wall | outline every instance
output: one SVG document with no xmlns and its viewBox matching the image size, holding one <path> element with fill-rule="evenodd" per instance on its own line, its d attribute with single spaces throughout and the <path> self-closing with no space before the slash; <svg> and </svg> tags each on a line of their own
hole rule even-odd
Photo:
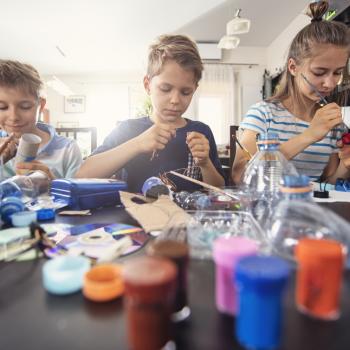
<svg viewBox="0 0 350 350">
<path fill-rule="evenodd" d="M 138 99 L 143 99 L 142 76 L 142 72 L 134 72 L 108 75 L 102 74 L 96 75 L 56 76 L 63 82 L 73 91 L 74 95 L 84 95 L 86 99 L 85 113 L 65 113 L 64 106 L 64 97 L 49 87 L 47 89 L 47 106 L 50 111 L 50 123 L 55 126 L 72 126 L 87 127 L 96 126 L 98 129 L 98 144 L 100 144 L 104 138 L 119 121 L 127 118 L 136 111 L 129 111 L 129 100 L 132 98 L 136 104 Z M 46 82 L 51 77 L 43 77 Z"/>
<path fill-rule="evenodd" d="M 289 47 L 295 35 L 306 25 L 310 23 L 310 19 L 308 16 L 301 14 L 296 17 L 276 39 L 271 43 L 267 49 L 267 68 L 272 76 L 273 75 L 283 68 L 285 63 L 286 58 L 288 53 Z"/>
</svg>

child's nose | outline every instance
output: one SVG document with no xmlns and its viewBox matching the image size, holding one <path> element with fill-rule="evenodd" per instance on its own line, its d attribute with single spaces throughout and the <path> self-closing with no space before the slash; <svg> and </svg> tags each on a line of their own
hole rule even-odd
<svg viewBox="0 0 350 350">
<path fill-rule="evenodd" d="M 334 89 L 338 83 L 339 82 L 339 78 L 337 77 L 332 76 L 334 75 L 330 75 L 326 77 L 325 78 L 323 82 L 323 87 L 330 89 Z"/>
<path fill-rule="evenodd" d="M 179 92 L 174 91 L 171 96 L 171 100 L 169 101 L 173 104 L 175 104 L 179 103 L 180 98 L 179 93 Z"/>
</svg>

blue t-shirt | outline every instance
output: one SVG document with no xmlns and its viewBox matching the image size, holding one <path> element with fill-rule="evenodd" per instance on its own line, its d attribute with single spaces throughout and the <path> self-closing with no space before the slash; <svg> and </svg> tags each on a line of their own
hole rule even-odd
<svg viewBox="0 0 350 350">
<path fill-rule="evenodd" d="M 224 177 L 220 162 L 218 156 L 215 140 L 210 128 L 205 124 L 201 122 L 186 119 L 187 125 L 176 130 L 176 136 L 169 141 L 164 150 L 158 151 L 158 156 L 151 160 L 152 154 L 148 153 L 140 154 L 128 162 L 122 170 L 123 179 L 127 181 L 129 191 L 136 192 L 140 192 L 143 184 L 145 180 L 152 176 L 158 176 L 163 173 L 171 170 L 184 169 L 180 172 L 197 179 L 201 180 L 202 178 L 199 168 L 193 168 L 194 162 L 186 142 L 187 133 L 193 131 L 201 133 L 208 139 L 210 147 L 210 158 L 217 171 Z M 142 117 L 137 119 L 130 119 L 122 122 L 107 136 L 102 145 L 95 150 L 93 154 L 101 153 L 116 147 L 141 134 L 154 124 L 149 117 Z M 190 191 L 201 188 L 195 184 L 172 175 L 167 175 L 175 184 L 177 190 L 186 190 Z M 121 172 L 117 172 L 120 178 Z"/>
</svg>

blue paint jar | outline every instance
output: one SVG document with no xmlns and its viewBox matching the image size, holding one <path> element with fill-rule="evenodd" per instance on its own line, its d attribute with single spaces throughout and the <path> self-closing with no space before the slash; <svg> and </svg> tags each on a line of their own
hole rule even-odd
<svg viewBox="0 0 350 350">
<path fill-rule="evenodd" d="M 273 349 L 279 346 L 281 337 L 282 321 L 282 297 L 290 271 L 288 263 L 278 257 L 256 256 L 242 258 L 236 265 L 236 271 L 233 277 L 237 286 L 238 300 L 238 310 L 236 322 L 236 336 L 239 342 L 244 346 L 248 348 L 263 349 Z"/>
<path fill-rule="evenodd" d="M 0 211 L 1 219 L 6 223 L 11 223 L 11 216 L 16 213 L 21 212 L 25 210 L 25 206 L 21 200 L 20 198 L 10 196 L 5 198 L 1 201 L 0 207 Z"/>
</svg>

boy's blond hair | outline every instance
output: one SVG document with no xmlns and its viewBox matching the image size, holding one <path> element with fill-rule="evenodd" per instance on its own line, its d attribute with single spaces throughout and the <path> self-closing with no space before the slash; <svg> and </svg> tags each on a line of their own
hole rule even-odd
<svg viewBox="0 0 350 350">
<path fill-rule="evenodd" d="M 156 40 L 149 48 L 147 75 L 151 78 L 156 75 L 159 75 L 165 63 L 169 60 L 173 60 L 184 69 L 193 71 L 196 85 L 199 82 L 202 76 L 203 66 L 196 44 L 189 37 L 182 35 L 161 35 Z"/>
<path fill-rule="evenodd" d="M 0 59 L 0 86 L 13 88 L 20 89 L 34 96 L 39 99 L 43 83 L 37 70 L 31 65 L 12 60 L 6 60 Z"/>
</svg>

